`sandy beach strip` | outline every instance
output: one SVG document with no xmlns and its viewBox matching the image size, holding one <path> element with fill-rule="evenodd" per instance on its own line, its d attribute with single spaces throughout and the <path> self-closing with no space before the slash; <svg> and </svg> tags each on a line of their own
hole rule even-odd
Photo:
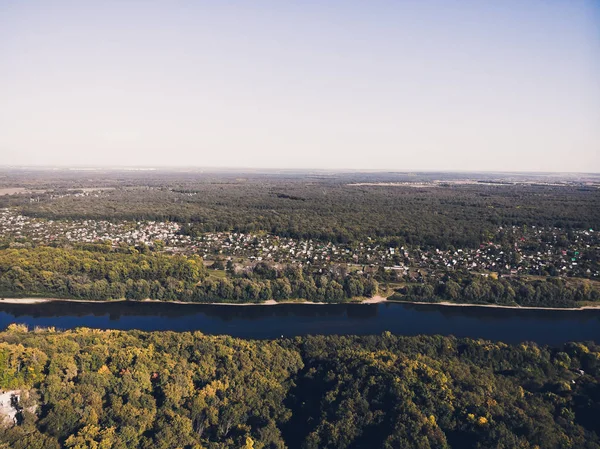
<svg viewBox="0 0 600 449">
<path fill-rule="evenodd" d="M 483 304 L 463 303 L 441 302 L 426 302 L 412 301 L 390 300 L 389 303 L 426 305 L 457 307 L 477 307 L 496 308 L 505 309 L 528 310 L 545 310 L 568 311 L 576 311 L 600 309 L 600 305 L 596 306 L 568 307 L 563 308 L 557 307 L 545 307 L 527 306 L 513 305 L 513 306 L 493 304 Z"/>
<path fill-rule="evenodd" d="M 0 304 L 4 303 L 13 304 L 32 304 L 43 303 L 58 300 L 54 298 L 0 298 Z"/>
<path fill-rule="evenodd" d="M 600 305 L 564 308 L 554 307 L 540 307 L 530 306 L 487 304 L 458 303 L 448 302 L 425 302 L 413 301 L 391 300 L 377 294 L 376 296 L 364 299 L 359 302 L 348 302 L 334 303 L 294 300 L 281 301 L 269 300 L 258 303 L 249 302 L 245 303 L 211 302 L 164 301 L 151 299 L 146 299 L 138 301 L 122 299 L 114 300 L 86 300 L 63 298 L 49 298 L 35 297 L 13 298 L 0 298 L 0 304 L 4 303 L 9 304 L 37 304 L 51 302 L 101 303 L 114 303 L 127 302 L 176 304 L 216 305 L 239 306 L 272 306 L 286 304 L 320 305 L 335 304 L 372 304 L 387 303 L 406 304 L 427 305 L 451 307 L 478 307 L 508 309 L 525 310 L 541 310 L 574 311 L 589 310 L 600 309 Z"/>
<path fill-rule="evenodd" d="M 28 297 L 8 298 L 0 298 L 0 304 L 4 303 L 9 304 L 36 304 L 52 302 L 66 302 L 98 304 L 119 303 L 127 302 L 130 303 L 148 303 L 175 304 L 218 305 L 241 306 L 248 306 L 265 305 L 270 306 L 282 304 L 299 304 L 322 305 L 331 304 L 324 302 L 319 302 L 296 300 L 281 301 L 269 300 L 262 302 L 233 303 L 229 302 L 198 302 L 172 301 L 165 301 L 152 299 L 148 298 L 143 300 L 114 299 L 110 300 L 87 300 L 67 298 L 52 298 Z"/>
</svg>

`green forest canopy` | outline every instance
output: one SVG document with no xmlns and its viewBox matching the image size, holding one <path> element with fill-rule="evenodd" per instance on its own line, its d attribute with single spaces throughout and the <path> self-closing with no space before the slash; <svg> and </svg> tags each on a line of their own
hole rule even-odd
<svg viewBox="0 0 600 449">
<path fill-rule="evenodd" d="M 289 265 L 277 269 L 265 263 L 259 263 L 240 275 L 229 274 L 218 278 L 210 276 L 199 256 L 171 255 L 146 249 L 141 252 L 132 247 L 114 248 L 107 244 L 85 244 L 75 248 L 40 246 L 29 248 L 0 248 L 0 295 L 11 297 L 29 296 L 94 300 L 126 299 L 135 300 L 152 299 L 166 301 L 256 303 L 268 300 L 280 301 L 298 299 L 326 302 L 341 302 L 363 297 L 372 297 L 378 293 L 380 281 L 385 283 L 387 274 L 381 269 L 372 275 L 349 273 L 335 266 L 321 272 L 315 272 L 308 267 Z M 600 288 L 598 282 L 555 278 L 541 279 L 484 277 L 466 272 L 448 273 L 439 280 L 429 279 L 407 284 L 397 290 L 389 299 L 402 301 L 437 302 L 441 301 L 546 307 L 575 307 L 600 302 Z"/>
<path fill-rule="evenodd" d="M 21 389 L 21 411 L 17 416 L 18 425 L 0 427 L 0 449 L 116 448 L 325 448 L 600 448 L 600 347 L 591 343 L 571 343 L 554 348 L 525 343 L 515 346 L 485 341 L 436 336 L 402 337 L 386 333 L 380 336 L 308 337 L 270 341 L 247 341 L 224 336 L 206 336 L 198 333 L 78 330 L 57 333 L 54 329 L 29 331 L 22 326 L 12 325 L 0 335 L 0 388 L 7 390 Z"/>
<path fill-rule="evenodd" d="M 317 239 L 336 242 L 364 241 L 368 238 L 394 239 L 399 243 L 445 248 L 451 245 L 458 247 L 474 247 L 487 240 L 501 226 L 554 226 L 566 229 L 600 228 L 600 189 L 573 186 L 460 184 L 414 187 L 407 185 L 349 185 L 361 177 L 315 179 L 302 177 L 280 179 L 276 177 L 258 178 L 246 177 L 242 179 L 199 180 L 186 182 L 170 178 L 156 186 L 133 185 L 103 192 L 96 196 L 77 197 L 72 195 L 36 194 L 34 202 L 20 201 L 14 197 L 0 197 L 0 203 L 19 205 L 25 215 L 55 219 L 148 220 L 170 220 L 186 224 L 183 231 L 192 235 L 212 231 L 266 232 L 285 237 Z"/>
</svg>

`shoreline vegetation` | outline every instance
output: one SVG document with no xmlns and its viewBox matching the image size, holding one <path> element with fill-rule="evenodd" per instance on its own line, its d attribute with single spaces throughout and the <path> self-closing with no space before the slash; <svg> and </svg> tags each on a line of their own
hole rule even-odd
<svg viewBox="0 0 600 449">
<path fill-rule="evenodd" d="M 333 303 L 296 300 L 287 300 L 283 301 L 267 300 L 263 302 L 251 303 L 203 302 L 165 301 L 152 299 L 148 298 L 140 301 L 136 300 L 121 299 L 105 300 L 86 300 L 67 298 L 29 297 L 8 297 L 0 298 L 0 304 L 37 304 L 55 302 L 96 303 L 102 303 L 100 304 L 127 302 L 136 303 L 159 303 L 172 304 L 205 305 L 242 306 L 271 306 L 287 304 L 314 305 L 349 304 L 372 304 L 389 303 L 442 306 L 447 307 L 478 307 L 508 309 L 527 310 L 579 311 L 600 309 L 600 305 L 583 305 L 579 307 L 546 307 L 511 305 L 488 304 L 480 303 L 458 303 L 446 301 L 434 302 L 402 300 L 396 299 L 391 300 L 381 295 L 377 295 L 370 298 Z"/>
<path fill-rule="evenodd" d="M 88 244 L 74 247 L 37 246 L 29 248 L 0 248 L 0 297 L 34 298 L 26 301 L 40 302 L 46 298 L 98 301 L 125 299 L 137 302 L 150 298 L 162 302 L 240 304 L 309 303 L 375 303 L 383 300 L 403 302 L 474 305 L 558 309 L 563 310 L 600 305 L 600 282 L 591 279 L 523 276 L 500 277 L 495 273 L 485 275 L 469 272 L 457 271 L 431 275 L 419 272 L 417 277 L 392 278 L 385 268 L 354 270 L 338 265 L 318 268 L 296 265 L 279 265 L 259 262 L 240 271 L 230 264 L 216 268 L 212 265 L 206 266 L 203 259 L 197 255 L 169 254 L 142 248 L 113 248 L 109 245 Z"/>
</svg>

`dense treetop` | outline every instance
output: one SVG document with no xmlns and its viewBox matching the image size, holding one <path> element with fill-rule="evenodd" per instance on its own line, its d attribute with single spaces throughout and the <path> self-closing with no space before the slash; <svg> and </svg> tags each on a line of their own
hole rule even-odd
<svg viewBox="0 0 600 449">
<path fill-rule="evenodd" d="M 166 300 L 177 300 L 187 302 L 259 302 L 267 300 L 308 299 L 321 301 L 336 302 L 363 296 L 371 297 L 378 292 L 378 282 L 372 277 L 349 275 L 342 269 L 316 274 L 297 266 L 288 266 L 277 269 L 265 264 L 257 264 L 251 270 L 240 275 L 229 277 L 208 277 L 201 258 L 194 256 L 168 255 L 141 249 L 145 254 L 134 248 L 113 249 L 108 245 L 88 244 L 81 249 L 40 246 L 32 248 L 14 248 L 0 249 L 0 293 L 9 296 L 47 296 L 51 297 L 98 300 L 122 299 L 141 300 L 145 299 Z"/>
<path fill-rule="evenodd" d="M 359 337 L 310 337 L 272 341 L 247 341 L 226 337 L 210 337 L 198 333 L 97 331 L 86 328 L 62 333 L 51 329 L 30 331 L 14 325 L 0 335 L 0 389 L 22 391 L 16 425 L 0 426 L 0 447 L 16 449 L 99 448 L 330 448 L 487 448 L 599 448 L 600 376 L 600 348 L 592 343 L 572 343 L 552 349 L 529 343 L 513 346 L 481 340 L 458 339 L 451 337 L 400 337 L 385 333 L 381 336 Z"/>
<path fill-rule="evenodd" d="M 391 274 L 382 269 L 369 274 L 348 273 L 344 266 L 332 266 L 329 270 L 317 272 L 310 268 L 291 265 L 277 267 L 264 263 L 259 263 L 240 274 L 226 273 L 221 277 L 209 274 L 216 272 L 205 268 L 202 259 L 196 256 L 170 255 L 152 251 L 145 247 L 139 249 L 128 247 L 115 249 L 105 244 L 88 244 L 73 248 L 39 246 L 31 248 L 0 248 L 0 294 L 11 297 L 28 296 L 98 300 L 125 299 L 136 300 L 151 299 L 167 301 L 202 302 L 255 303 L 271 300 L 281 301 L 297 299 L 324 302 L 339 302 L 377 295 L 380 285 L 389 282 Z M 564 280 L 560 278 L 499 278 L 463 272 L 452 272 L 440 278 L 430 277 L 402 283 L 390 296 L 390 300 L 429 302 L 445 301 L 505 305 L 516 305 L 546 307 L 576 307 L 598 303 L 600 299 L 600 285 L 595 280 Z"/>
</svg>

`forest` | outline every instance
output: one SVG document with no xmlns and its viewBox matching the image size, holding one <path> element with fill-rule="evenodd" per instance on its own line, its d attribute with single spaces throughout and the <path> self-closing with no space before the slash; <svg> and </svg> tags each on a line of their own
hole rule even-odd
<svg viewBox="0 0 600 449">
<path fill-rule="evenodd" d="M 64 187 L 85 185 L 86 178 L 67 179 L 63 177 L 35 185 L 40 191 L 33 194 L 0 197 L 0 207 L 15 206 L 28 216 L 56 219 L 169 220 L 185 224 L 183 232 L 191 236 L 212 231 L 250 232 L 263 231 L 284 237 L 307 238 L 343 243 L 376 239 L 382 239 L 398 245 L 406 244 L 441 248 L 454 247 L 475 247 L 493 237 L 499 226 L 550 226 L 568 229 L 600 228 L 600 190 L 580 185 L 509 184 L 493 183 L 459 184 L 456 180 L 461 175 L 453 175 L 454 182 L 414 185 L 407 181 L 427 180 L 433 175 L 369 174 L 342 174 L 323 176 L 236 174 L 200 174 L 196 176 L 169 173 L 149 179 L 111 177 L 96 179 L 96 186 L 111 185 L 111 190 L 98 191 L 95 195 L 78 196 Z M 405 184 L 389 185 L 385 182 L 402 180 Z M 435 174 L 437 178 L 446 178 L 447 174 Z"/>
<path fill-rule="evenodd" d="M 133 247 L 114 248 L 107 244 L 86 244 L 69 248 L 45 246 L 26 248 L 0 248 L 0 295 L 11 297 L 25 297 L 29 296 L 94 300 L 137 300 L 150 299 L 166 301 L 199 302 L 255 303 L 271 300 L 307 300 L 321 302 L 341 302 L 379 294 L 381 284 L 393 292 L 388 300 L 427 302 L 448 302 L 547 307 L 579 307 L 583 305 L 596 304 L 600 301 L 600 284 L 586 279 L 539 278 L 483 276 L 467 272 L 454 272 L 438 277 L 416 278 L 410 282 L 390 283 L 390 273 L 382 269 L 369 273 L 349 273 L 345 266 L 335 265 L 320 273 L 307 266 L 289 265 L 278 267 L 262 262 L 243 272 L 236 273 L 224 266 L 225 270 L 217 271 L 205 267 L 199 256 L 171 255 L 153 251 L 146 247 Z M 225 276 L 215 276 L 219 272 Z"/>
<path fill-rule="evenodd" d="M 489 304 L 510 306 L 514 305 L 534 307 L 576 307 L 589 303 L 597 303 L 600 299 L 600 285 L 593 283 L 588 280 L 567 280 L 550 277 L 542 279 L 536 279 L 484 277 L 479 275 L 448 273 L 440 280 L 409 284 L 399 289 L 388 298 L 392 300 L 426 302 L 446 302 L 481 304 Z"/>
<path fill-rule="evenodd" d="M 288 339 L 253 341 L 191 333 L 123 331 L 28 329 L 21 325 L 12 325 L 0 335 L 0 389 L 20 394 L 14 424 L 8 421 L 0 428 L 0 448 L 25 449 L 92 448 L 188 448 L 413 448 L 600 448 L 600 347 L 592 343 L 569 343 L 559 347 L 541 347 L 529 342 L 513 346 L 489 341 L 436 336 L 401 337 L 386 332 L 378 336 L 313 336 Z"/>
<path fill-rule="evenodd" d="M 11 297 L 28 296 L 98 300 L 122 299 L 137 300 L 148 299 L 193 302 L 259 302 L 267 300 L 306 299 L 324 302 L 337 302 L 364 296 L 370 297 L 378 293 L 378 282 L 372 277 L 348 275 L 343 268 L 315 275 L 309 270 L 296 266 L 288 266 L 279 271 L 265 264 L 257 264 L 253 269 L 239 276 L 219 277 L 209 276 L 202 260 L 196 256 L 168 255 L 143 249 L 127 248 L 114 250 L 110 245 L 89 244 L 82 245 L 81 249 L 46 247 L 0 249 L 0 294 Z"/>
</svg>

